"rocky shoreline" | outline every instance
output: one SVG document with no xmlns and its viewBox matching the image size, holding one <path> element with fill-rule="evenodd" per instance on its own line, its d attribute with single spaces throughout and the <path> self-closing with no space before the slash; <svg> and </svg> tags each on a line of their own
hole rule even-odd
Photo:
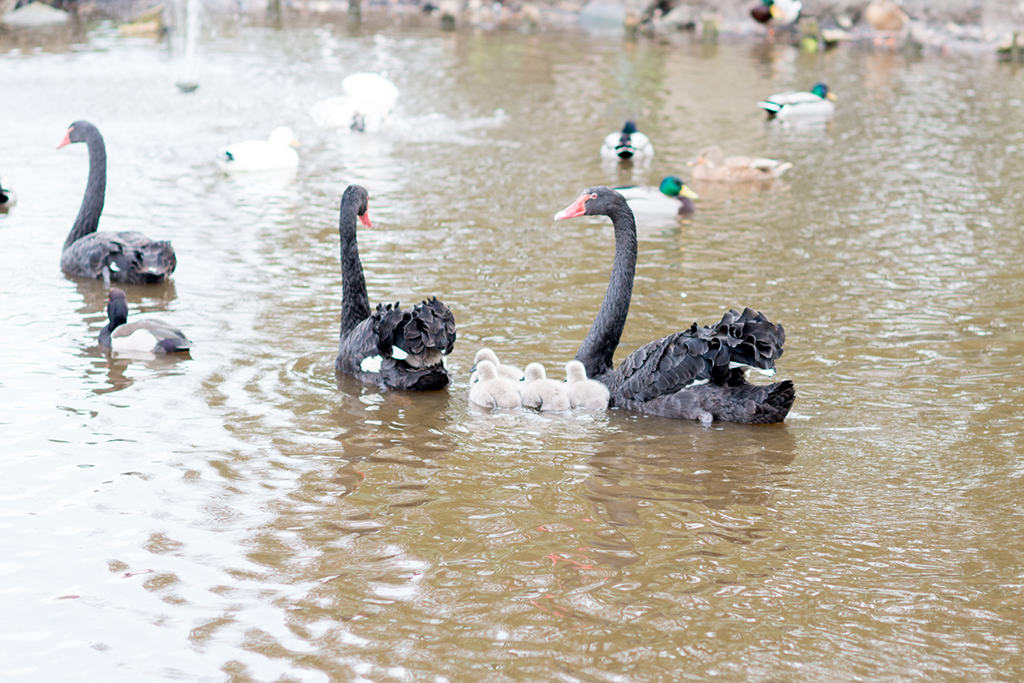
<svg viewBox="0 0 1024 683">
<path fill-rule="evenodd" d="M 676 35 L 695 34 L 706 42 L 768 36 L 771 30 L 751 18 L 750 11 L 759 0 L 588 0 L 507 0 L 503 3 L 480 0 L 420 0 L 416 2 L 353 0 L 354 6 L 345 0 L 242 0 L 220 8 L 225 15 L 242 13 L 255 21 L 315 22 L 359 19 L 373 25 L 393 23 L 422 26 L 436 25 L 439 30 L 510 30 L 541 31 L 582 29 L 591 32 L 669 39 Z M 910 19 L 900 32 L 877 32 L 863 18 L 867 0 L 805 0 L 800 23 L 773 33 L 772 39 L 798 43 L 810 24 L 820 47 L 831 46 L 830 35 L 837 36 L 837 41 L 861 43 L 885 49 L 930 48 L 942 51 L 992 51 L 1000 45 L 1009 45 L 1015 32 L 1021 32 L 1020 43 L 1024 44 L 1024 3 L 1013 0 L 905 0 L 900 6 Z M 127 24 L 151 11 L 158 0 L 88 0 L 63 5 L 62 0 L 51 0 L 85 23 L 98 16 Z M 0 17 L 8 18 L 17 0 L 0 0 Z M 164 22 L 173 26 L 181 8 L 164 9 Z M 0 23 L 6 31 L 17 30 L 16 22 Z M 218 7 L 207 5 L 206 14 L 217 16 Z"/>
</svg>

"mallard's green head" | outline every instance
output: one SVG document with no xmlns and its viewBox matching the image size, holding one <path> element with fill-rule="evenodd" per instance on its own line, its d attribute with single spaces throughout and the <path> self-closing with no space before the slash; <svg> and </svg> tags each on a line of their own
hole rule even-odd
<svg viewBox="0 0 1024 683">
<path fill-rule="evenodd" d="M 819 82 L 813 86 L 810 92 L 815 95 L 823 99 L 827 98 L 834 101 L 838 98 L 834 93 L 830 91 L 827 85 Z"/>
<path fill-rule="evenodd" d="M 700 197 L 686 185 L 680 177 L 672 175 L 665 178 L 660 185 L 659 189 L 664 194 L 671 197 L 676 197 L 680 195 L 693 199 L 697 199 Z"/>
</svg>

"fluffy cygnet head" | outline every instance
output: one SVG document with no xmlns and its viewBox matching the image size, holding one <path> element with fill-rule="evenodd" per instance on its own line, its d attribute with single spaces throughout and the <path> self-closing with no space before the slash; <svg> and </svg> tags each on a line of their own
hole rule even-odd
<svg viewBox="0 0 1024 683">
<path fill-rule="evenodd" d="M 587 380 L 586 369 L 582 362 L 575 360 L 567 362 L 565 366 L 567 383 L 573 383 Z"/>
<path fill-rule="evenodd" d="M 478 350 L 474 360 L 474 366 L 478 366 L 483 361 L 489 361 L 495 366 L 500 365 L 500 362 L 493 350 L 485 347 Z"/>
<path fill-rule="evenodd" d="M 529 382 L 540 379 L 546 379 L 546 372 L 544 366 L 539 363 L 535 362 L 527 365 L 525 369 L 525 381 Z"/>
<path fill-rule="evenodd" d="M 497 378 L 497 369 L 493 362 L 486 360 L 482 360 L 476 366 L 480 381 L 489 381 Z"/>
</svg>

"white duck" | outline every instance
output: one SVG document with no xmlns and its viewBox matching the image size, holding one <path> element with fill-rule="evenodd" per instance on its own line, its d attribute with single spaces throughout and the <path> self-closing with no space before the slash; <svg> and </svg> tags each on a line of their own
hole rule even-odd
<svg viewBox="0 0 1024 683">
<path fill-rule="evenodd" d="M 600 150 L 600 155 L 603 159 L 614 160 L 633 160 L 639 162 L 650 161 L 654 155 L 654 148 L 648 137 L 644 134 L 639 132 L 634 121 L 626 121 L 622 131 L 608 134 L 605 139 Z"/>
<path fill-rule="evenodd" d="M 587 378 L 585 367 L 580 361 L 573 360 L 565 364 L 566 376 L 566 391 L 572 408 L 582 408 L 590 410 L 607 410 L 610 398 L 609 389 L 602 383 Z"/>
<path fill-rule="evenodd" d="M 768 120 L 777 120 L 781 122 L 807 123 L 818 122 L 823 123 L 831 120 L 834 116 L 836 95 L 823 83 L 816 83 L 809 92 L 797 91 L 790 91 L 773 95 L 764 101 L 758 102 L 757 106 L 766 111 Z"/>
<path fill-rule="evenodd" d="M 521 391 L 522 403 L 525 407 L 536 408 L 543 412 L 552 411 L 565 411 L 571 407 L 570 402 L 563 383 L 546 378 L 546 373 L 542 364 L 534 362 L 527 365 L 525 371 L 525 384 Z"/>
<path fill-rule="evenodd" d="M 299 144 L 290 128 L 282 126 L 275 129 L 266 141 L 252 140 L 236 143 L 222 148 L 217 155 L 217 163 L 224 172 L 244 172 L 295 169 L 299 161 L 298 153 L 292 148 Z"/>
<path fill-rule="evenodd" d="M 390 113 L 399 95 L 399 91 L 391 81 L 377 73 L 361 72 L 349 75 L 342 82 L 343 96 L 328 99 L 318 102 L 309 111 L 318 126 L 348 128 L 354 131 L 365 132 L 378 132 Z"/>
<path fill-rule="evenodd" d="M 493 350 L 486 347 L 481 349 L 476 353 L 473 366 L 474 370 L 470 378 L 470 384 L 474 383 L 479 380 L 479 376 L 476 371 L 480 363 L 485 360 L 491 362 L 495 367 L 499 375 L 518 382 L 524 378 L 524 372 L 515 366 L 501 363 Z"/>
<path fill-rule="evenodd" d="M 522 401 L 519 389 L 520 383 L 498 375 L 497 367 L 488 360 L 482 360 L 476 368 L 480 380 L 470 386 L 469 402 L 482 407 L 502 409 L 512 409 L 522 406 Z"/>
</svg>

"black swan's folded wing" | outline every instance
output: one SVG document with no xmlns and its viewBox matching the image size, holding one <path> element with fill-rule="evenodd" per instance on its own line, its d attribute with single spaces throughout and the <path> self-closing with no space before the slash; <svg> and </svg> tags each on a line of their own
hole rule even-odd
<svg viewBox="0 0 1024 683">
<path fill-rule="evenodd" d="M 176 257 L 169 241 L 153 241 L 141 233 L 132 230 L 114 233 L 100 232 L 87 235 L 69 246 L 62 256 L 62 269 L 73 275 L 92 278 L 103 278 L 105 269 L 109 269 L 113 280 L 138 284 L 160 280 L 174 272 L 176 265 Z"/>
<path fill-rule="evenodd" d="M 748 308 L 741 313 L 731 309 L 716 325 L 699 327 L 694 323 L 690 328 L 649 343 L 626 358 L 616 371 L 620 379 L 618 394 L 635 401 L 646 401 L 671 394 L 688 387 L 708 383 L 731 386 L 745 382 L 743 375 L 747 369 L 754 368 L 770 373 L 774 370 L 775 360 L 782 355 L 785 336 L 782 326 L 771 323 L 760 313 Z"/>
</svg>

